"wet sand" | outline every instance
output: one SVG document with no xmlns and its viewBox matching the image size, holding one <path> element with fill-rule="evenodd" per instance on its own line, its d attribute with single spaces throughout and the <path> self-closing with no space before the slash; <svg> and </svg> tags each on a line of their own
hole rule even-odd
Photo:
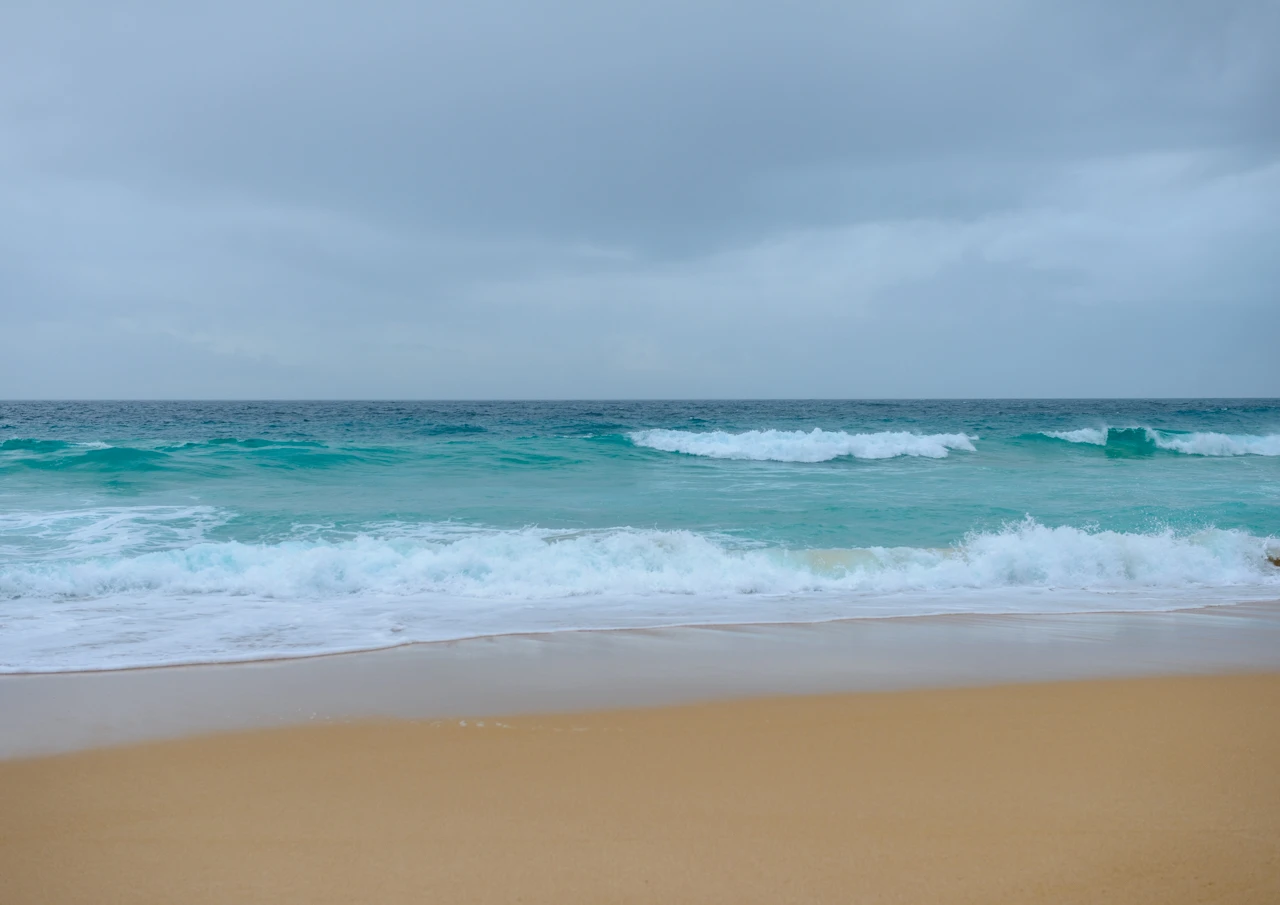
<svg viewBox="0 0 1280 905">
<path fill-rule="evenodd" d="M 494 719 L 334 723 L 205 736 L 0 763 L 0 869 L 6 905 L 34 903 L 480 902 L 967 903 L 1276 903 L 1280 892 L 1280 673 L 1241 676 L 1189 676 L 755 699 L 682 706 Z"/>
<path fill-rule="evenodd" d="M 293 725 L 315 721 L 381 718 L 405 719 L 626 708 L 740 698 L 1081 679 L 1280 671 L 1280 601 L 1165 612 L 859 619 L 832 623 L 729 626 L 515 635 L 412 645 L 378 651 L 265 662 L 78 673 L 0 675 L 0 759 L 200 734 Z"/>
</svg>

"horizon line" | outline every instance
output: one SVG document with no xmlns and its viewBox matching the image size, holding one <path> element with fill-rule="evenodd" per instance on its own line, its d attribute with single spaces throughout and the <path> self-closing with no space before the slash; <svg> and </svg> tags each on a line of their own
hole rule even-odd
<svg viewBox="0 0 1280 905">
<path fill-rule="evenodd" d="M 958 402 L 1116 401 L 1280 401 L 1280 396 L 1251 395 L 1243 396 L 1065 396 L 854 396 L 702 397 L 468 397 L 143 397 L 50 397 L 0 398 L 0 404 L 65 403 L 404 403 L 450 404 L 501 403 L 530 404 L 676 402 Z"/>
</svg>

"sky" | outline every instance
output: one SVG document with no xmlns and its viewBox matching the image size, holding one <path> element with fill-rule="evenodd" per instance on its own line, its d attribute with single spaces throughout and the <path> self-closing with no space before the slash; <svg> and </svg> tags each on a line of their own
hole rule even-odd
<svg viewBox="0 0 1280 905">
<path fill-rule="evenodd" d="M 612 398 L 1280 396 L 1280 2 L 1147 0 L 863 2 L 668 0 L 318 3 L 266 0 L 189 3 L 8 0 L 0 6 L 0 398 Z"/>
</svg>

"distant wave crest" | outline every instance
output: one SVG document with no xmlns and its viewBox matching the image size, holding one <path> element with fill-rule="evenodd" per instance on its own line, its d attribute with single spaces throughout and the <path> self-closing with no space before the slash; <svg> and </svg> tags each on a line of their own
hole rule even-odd
<svg viewBox="0 0 1280 905">
<path fill-rule="evenodd" d="M 1068 431 L 1042 431 L 1042 436 L 1074 443 L 1110 447 L 1123 447 L 1138 451 L 1163 450 L 1190 455 L 1214 457 L 1249 456 L 1280 456 L 1280 434 L 1258 435 L 1238 435 L 1215 432 L 1190 432 L 1182 433 L 1140 427 L 1136 428 L 1084 428 Z"/>
<path fill-rule="evenodd" d="M 1236 456 L 1253 455 L 1274 457 L 1280 455 L 1280 434 L 1264 435 L 1231 435 L 1213 432 L 1200 432 L 1185 434 L 1167 434 L 1151 431 L 1153 442 L 1160 448 L 1190 455 L 1211 456 Z"/>
<path fill-rule="evenodd" d="M 903 431 L 849 434 L 843 431 L 826 431 L 816 428 L 811 431 L 754 430 L 738 433 L 721 431 L 701 432 L 656 429 L 633 432 L 627 435 L 636 445 L 669 452 L 723 459 L 792 462 L 821 462 L 843 457 L 866 459 L 883 459 L 901 456 L 945 458 L 950 450 L 975 451 L 971 437 L 960 433 L 922 435 Z"/>
<path fill-rule="evenodd" d="M 1070 431 L 1047 431 L 1041 432 L 1043 436 L 1053 439 L 1063 440 L 1069 442 L 1103 446 L 1107 443 L 1108 430 L 1104 428 L 1083 428 Z"/>
</svg>

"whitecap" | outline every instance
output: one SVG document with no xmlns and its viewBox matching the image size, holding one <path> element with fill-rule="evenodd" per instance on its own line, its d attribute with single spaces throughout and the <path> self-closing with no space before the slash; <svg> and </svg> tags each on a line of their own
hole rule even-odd
<svg viewBox="0 0 1280 905">
<path fill-rule="evenodd" d="M 1197 432 L 1182 434 L 1175 434 L 1149 430 L 1148 435 L 1158 448 L 1190 455 L 1217 457 L 1227 457 L 1253 455 L 1273 457 L 1280 456 L 1280 434 L 1260 435 L 1233 435 L 1215 432 Z"/>
<path fill-rule="evenodd" d="M 1212 457 L 1227 457 L 1252 455 L 1273 457 L 1280 456 L 1280 434 L 1257 435 L 1214 432 L 1174 432 L 1147 427 L 1125 428 L 1089 428 L 1064 431 L 1040 431 L 1042 436 L 1073 443 L 1103 446 L 1114 440 L 1113 434 L 1137 435 L 1153 448 L 1189 455 Z"/>
<path fill-rule="evenodd" d="M 729 433 L 724 431 L 696 432 L 657 429 L 637 431 L 627 435 L 637 446 L 710 458 L 813 463 L 844 457 L 864 459 L 882 459 L 904 456 L 943 458 L 952 450 L 974 451 L 973 438 L 961 433 L 933 434 L 925 435 L 902 431 L 851 434 L 843 431 L 826 431 L 816 428 L 811 431 L 753 430 L 740 433 Z"/>
<path fill-rule="evenodd" d="M 1063 431 L 1042 431 L 1042 435 L 1049 438 L 1062 440 L 1067 442 L 1103 446 L 1107 443 L 1108 428 L 1082 428 L 1077 430 Z"/>
</svg>

